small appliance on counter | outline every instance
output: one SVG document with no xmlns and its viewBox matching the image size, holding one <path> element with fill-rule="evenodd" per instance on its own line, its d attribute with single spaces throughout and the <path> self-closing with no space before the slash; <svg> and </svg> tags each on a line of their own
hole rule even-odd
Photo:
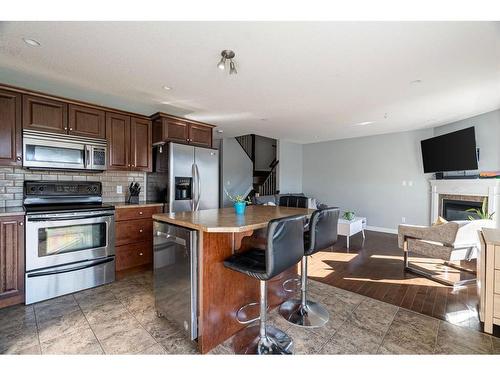
<svg viewBox="0 0 500 375">
<path fill-rule="evenodd" d="M 24 181 L 24 202 L 26 213 L 26 268 L 25 281 L 26 305 L 85 289 L 115 281 L 115 251 L 114 206 L 102 204 L 102 186 L 100 182 L 54 181 Z"/>
</svg>

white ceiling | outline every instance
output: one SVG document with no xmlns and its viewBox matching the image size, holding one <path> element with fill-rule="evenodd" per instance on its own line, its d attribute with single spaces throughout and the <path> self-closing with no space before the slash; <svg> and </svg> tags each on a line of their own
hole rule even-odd
<svg viewBox="0 0 500 375">
<path fill-rule="evenodd" d="M 100 22 L 1 22 L 0 27 L 0 82 L 15 84 L 147 114 L 161 110 L 217 125 L 229 136 L 251 133 L 303 143 L 400 131 L 435 126 L 500 108 L 500 23 L 492 22 Z M 221 49 L 235 50 L 238 75 L 230 76 L 216 68 Z M 41 43 L 41 47 L 28 47 L 22 37 L 34 38 Z M 370 125 L 353 125 L 372 120 Z M 163 90 L 162 85 L 173 87 L 170 91 Z"/>
</svg>

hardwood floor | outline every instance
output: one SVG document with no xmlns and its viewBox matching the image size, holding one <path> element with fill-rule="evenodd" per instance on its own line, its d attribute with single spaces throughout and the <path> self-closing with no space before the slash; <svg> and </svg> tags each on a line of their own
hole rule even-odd
<svg viewBox="0 0 500 375">
<path fill-rule="evenodd" d="M 370 231 L 366 231 L 366 238 L 363 242 L 361 234 L 351 237 L 351 245 L 349 251 L 346 247 L 346 237 L 340 236 L 335 246 L 329 251 L 320 252 L 310 257 L 308 268 L 308 275 L 312 279 L 417 312 L 447 321 L 454 324 L 476 330 L 481 331 L 481 325 L 478 314 L 478 306 L 477 285 L 473 284 L 455 289 L 403 270 L 403 262 L 402 251 L 397 247 L 397 235 Z M 497 326 L 494 335 L 500 338 L 500 330 Z"/>
</svg>

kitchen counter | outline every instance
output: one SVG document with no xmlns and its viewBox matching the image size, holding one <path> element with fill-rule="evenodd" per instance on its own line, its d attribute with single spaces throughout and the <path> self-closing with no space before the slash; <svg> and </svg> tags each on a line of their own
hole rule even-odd
<svg viewBox="0 0 500 375">
<path fill-rule="evenodd" d="M 25 215 L 25 211 L 23 206 L 13 206 L 15 207 L 10 207 L 0 208 L 0 217 L 10 216 L 14 216 Z"/>
<path fill-rule="evenodd" d="M 236 215 L 234 207 L 219 209 L 213 209 L 190 212 L 192 211 L 185 212 L 158 214 L 154 215 L 152 219 L 204 232 L 223 233 L 239 233 L 259 229 L 266 228 L 269 221 L 273 219 L 278 218 L 295 215 L 305 215 L 310 216 L 315 210 L 300 208 L 293 208 L 274 206 L 258 206 L 247 206 L 245 215 Z"/>
<path fill-rule="evenodd" d="M 198 347 L 201 353 L 206 353 L 245 327 L 236 320 L 236 313 L 243 305 L 259 300 L 259 280 L 224 267 L 223 261 L 234 254 L 246 251 L 253 247 L 261 249 L 266 240 L 266 227 L 272 219 L 295 215 L 304 215 L 310 217 L 313 211 L 305 208 L 291 208 L 271 206 L 248 206 L 245 215 L 236 215 L 234 208 L 214 209 L 191 212 L 165 213 L 152 215 L 154 220 L 198 231 L 197 265 L 198 275 Z M 293 296 L 295 293 L 283 290 L 283 281 L 297 276 L 298 263 L 267 282 L 268 304 L 272 309 Z"/>
<path fill-rule="evenodd" d="M 149 207 L 162 206 L 165 204 L 163 203 L 154 202 L 148 201 L 139 201 L 139 203 L 131 203 L 120 201 L 118 202 L 104 202 L 112 205 L 116 208 L 120 208 L 137 207 L 137 208 L 142 207 Z"/>
</svg>

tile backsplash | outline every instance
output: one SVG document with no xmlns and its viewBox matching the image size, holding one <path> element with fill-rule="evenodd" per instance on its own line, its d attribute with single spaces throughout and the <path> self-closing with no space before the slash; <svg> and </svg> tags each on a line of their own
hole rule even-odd
<svg viewBox="0 0 500 375">
<path fill-rule="evenodd" d="M 69 172 L 53 170 L 52 171 L 30 170 L 17 167 L 0 167 L 0 207 L 18 206 L 22 205 L 23 191 L 23 184 L 24 180 L 28 180 L 91 181 L 101 181 L 103 189 L 103 200 L 107 202 L 118 201 L 124 201 L 128 196 L 128 187 L 131 182 L 138 182 L 141 186 L 140 200 L 146 200 L 146 173 L 142 172 L 108 171 L 100 173 L 78 172 Z M 122 185 L 122 194 L 115 193 L 118 185 Z"/>
</svg>

